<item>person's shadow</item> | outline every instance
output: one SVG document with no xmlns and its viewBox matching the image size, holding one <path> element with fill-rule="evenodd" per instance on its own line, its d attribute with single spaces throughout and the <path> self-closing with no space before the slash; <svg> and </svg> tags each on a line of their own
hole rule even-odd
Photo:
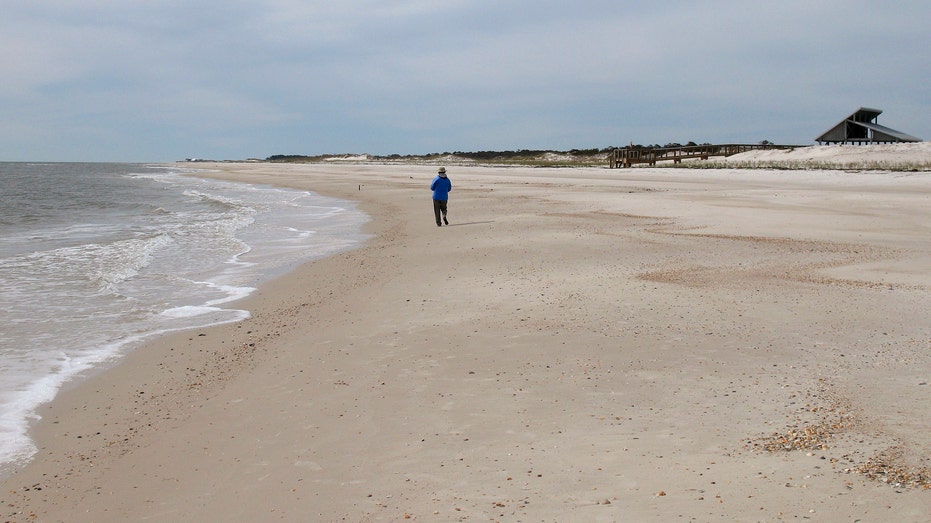
<svg viewBox="0 0 931 523">
<path fill-rule="evenodd" d="M 495 223 L 494 219 L 489 221 L 480 221 L 460 223 L 452 223 L 444 226 L 448 227 L 461 226 L 475 225 L 482 224 Z"/>
</svg>

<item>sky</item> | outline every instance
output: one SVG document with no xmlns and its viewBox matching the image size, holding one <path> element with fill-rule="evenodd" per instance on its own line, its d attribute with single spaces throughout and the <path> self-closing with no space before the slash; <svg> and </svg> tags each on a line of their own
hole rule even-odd
<svg viewBox="0 0 931 523">
<path fill-rule="evenodd" d="M 171 161 L 187 158 L 228 159 L 264 158 L 278 154 L 425 154 L 439 152 L 536 149 L 563 150 L 674 142 L 806 144 L 862 106 L 884 110 L 878 123 L 931 141 L 931 29 L 931 2 L 920 0 L 885 2 L 854 0 L 711 1 L 543 0 L 198 0 L 0 0 L 0 161 Z"/>
</svg>

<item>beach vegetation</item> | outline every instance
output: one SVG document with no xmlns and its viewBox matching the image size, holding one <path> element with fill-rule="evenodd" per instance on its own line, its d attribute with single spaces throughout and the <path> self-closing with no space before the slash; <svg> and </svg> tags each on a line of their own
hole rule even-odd
<svg viewBox="0 0 931 523">
<path fill-rule="evenodd" d="M 654 166 L 642 165 L 634 166 L 638 168 L 713 169 L 751 169 L 774 170 L 822 170 L 845 171 L 880 171 L 903 172 L 926 172 L 931 171 L 931 162 L 913 161 L 864 160 L 860 161 L 839 161 L 808 159 L 798 160 L 749 160 L 741 161 L 712 159 L 706 160 L 684 161 L 678 164 L 671 162 L 664 162 L 658 163 Z"/>
<path fill-rule="evenodd" d="M 339 161 L 343 162 L 394 163 L 442 163 L 456 165 L 480 164 L 485 165 L 513 166 L 569 167 L 604 166 L 614 147 L 574 149 L 566 151 L 531 149 L 507 150 L 457 151 L 416 155 L 403 155 L 399 154 L 379 155 L 332 154 L 320 155 L 308 155 L 278 154 L 267 157 L 265 161 L 279 163 L 306 163 Z"/>
<path fill-rule="evenodd" d="M 418 154 L 393 154 L 381 155 L 359 154 L 326 154 L 318 155 L 278 154 L 267 157 L 264 161 L 282 163 L 334 163 L 431 164 L 542 167 L 607 167 L 616 147 L 575 148 L 567 150 L 535 149 L 465 151 L 460 150 Z M 636 168 L 705 169 L 821 170 L 917 172 L 931 172 L 931 161 L 925 156 L 904 155 L 900 158 L 838 157 L 809 157 L 779 158 L 767 157 L 759 158 L 736 155 L 726 158 L 686 159 L 678 163 L 671 161 L 660 161 L 656 165 L 638 164 Z M 668 143 L 664 146 L 633 144 L 625 147 L 636 149 L 668 147 L 683 147 L 678 143 Z M 808 146 L 777 146 L 787 153 Z M 763 138 L 758 145 L 778 147 L 772 142 Z M 711 146 L 707 142 L 699 144 L 690 140 L 685 146 Z"/>
</svg>

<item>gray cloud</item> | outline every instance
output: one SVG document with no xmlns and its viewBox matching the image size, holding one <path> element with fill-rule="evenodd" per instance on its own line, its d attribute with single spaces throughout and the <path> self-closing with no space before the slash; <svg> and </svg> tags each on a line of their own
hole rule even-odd
<svg viewBox="0 0 931 523">
<path fill-rule="evenodd" d="M 885 5 L 862 1 L 753 3 L 739 2 L 637 2 L 397 1 L 312 2 L 295 0 L 142 3 L 101 1 L 22 3 L 5 7 L 0 26 L 0 64 L 5 72 L 0 88 L 0 160 L 168 160 L 186 156 L 234 158 L 275 154 L 337 152 L 406 153 L 503 148 L 565 148 L 676 141 L 806 142 L 862 104 L 886 110 L 880 122 L 929 139 L 927 80 L 931 75 L 923 52 L 931 42 L 925 26 L 931 7 L 918 0 Z"/>
</svg>

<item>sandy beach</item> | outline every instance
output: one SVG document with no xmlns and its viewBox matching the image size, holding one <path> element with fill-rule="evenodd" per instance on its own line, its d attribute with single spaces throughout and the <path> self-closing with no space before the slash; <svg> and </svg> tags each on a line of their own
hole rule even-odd
<svg viewBox="0 0 931 523">
<path fill-rule="evenodd" d="M 428 188 L 437 166 L 198 163 L 211 177 L 299 188 L 354 201 L 372 218 L 365 247 L 303 265 L 236 305 L 253 312 L 245 322 L 171 334 L 133 352 L 117 366 L 69 389 L 44 410 L 35 432 L 40 451 L 34 462 L 2 483 L 3 520 L 52 522 L 391 521 L 611 522 L 616 521 L 929 521 L 931 512 L 931 172 L 504 168 L 447 166 L 452 184 L 448 227 L 435 227 Z"/>
</svg>

